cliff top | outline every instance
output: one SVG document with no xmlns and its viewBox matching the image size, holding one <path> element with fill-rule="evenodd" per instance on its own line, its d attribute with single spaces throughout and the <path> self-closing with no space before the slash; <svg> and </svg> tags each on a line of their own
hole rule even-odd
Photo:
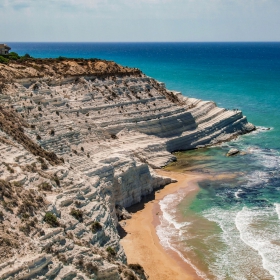
<svg viewBox="0 0 280 280">
<path fill-rule="evenodd" d="M 141 73 L 140 69 L 125 67 L 120 65 L 112 61 L 108 61 L 99 59 L 85 59 L 63 58 L 65 57 L 43 59 L 27 57 L 12 56 L 12 59 L 8 57 L 4 60 L 0 62 L 0 81 L 5 82 L 9 82 L 13 80 L 33 78 L 59 78 L 77 76 L 94 76 L 101 77 L 113 75 L 136 75 Z"/>
</svg>

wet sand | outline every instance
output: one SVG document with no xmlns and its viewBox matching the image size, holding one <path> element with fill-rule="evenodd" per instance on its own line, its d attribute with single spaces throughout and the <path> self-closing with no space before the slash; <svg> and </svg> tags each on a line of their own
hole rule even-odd
<svg viewBox="0 0 280 280">
<path fill-rule="evenodd" d="M 199 189 L 197 183 L 199 181 L 205 178 L 202 174 L 188 173 L 181 173 L 158 170 L 158 174 L 176 179 L 176 183 L 169 184 L 162 189 L 148 196 L 141 202 L 129 208 L 128 211 L 133 213 L 132 219 L 121 222 L 123 236 L 121 243 L 124 249 L 128 259 L 128 263 L 138 263 L 143 266 L 144 269 L 149 277 L 148 280 L 189 280 L 200 279 L 193 268 L 185 262 L 174 252 L 165 250 L 161 245 L 158 237 L 156 233 L 156 226 L 159 224 L 160 208 L 158 203 L 167 195 L 175 192 L 180 189 L 184 191 L 186 195 L 195 195 Z"/>
</svg>

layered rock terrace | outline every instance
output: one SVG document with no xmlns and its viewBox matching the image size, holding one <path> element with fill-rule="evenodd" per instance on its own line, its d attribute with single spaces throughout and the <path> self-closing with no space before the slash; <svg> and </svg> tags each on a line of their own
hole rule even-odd
<svg viewBox="0 0 280 280">
<path fill-rule="evenodd" d="M 113 62 L 97 60 L 65 60 L 34 60 L 6 65 L 0 65 L 0 149 L 1 153 L 0 178 L 0 238 L 1 246 L 4 250 L 0 257 L 0 279 L 133 279 L 146 279 L 145 273 L 141 269 L 127 266 L 124 252 L 119 243 L 120 238 L 117 231 L 118 221 L 130 215 L 123 209 L 138 202 L 155 189 L 170 183 L 173 179 L 157 176 L 152 169 L 162 167 L 176 158 L 170 152 L 216 144 L 253 130 L 254 126 L 249 123 L 241 111 L 218 108 L 214 102 L 185 97 L 177 92 L 167 90 L 164 84 L 144 75 L 140 70 L 120 66 Z M 46 223 L 46 212 L 52 213 L 57 219 L 58 224 L 54 226 Z"/>
</svg>

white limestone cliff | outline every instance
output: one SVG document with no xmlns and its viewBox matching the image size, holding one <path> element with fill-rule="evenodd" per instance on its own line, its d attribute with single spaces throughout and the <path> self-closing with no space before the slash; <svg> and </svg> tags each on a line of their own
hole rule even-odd
<svg viewBox="0 0 280 280">
<path fill-rule="evenodd" d="M 5 128 L 0 125 L 0 185 L 1 191 L 0 220 L 1 243 L 5 251 L 0 258 L 0 279 L 131 279 L 130 274 L 137 279 L 145 279 L 145 274 L 127 266 L 125 254 L 119 243 L 120 238 L 117 231 L 118 219 L 128 214 L 122 209 L 140 201 L 142 197 L 150 193 L 155 189 L 170 183 L 173 179 L 157 176 L 152 169 L 162 167 L 175 159 L 171 152 L 216 144 L 253 130 L 254 126 L 249 123 L 241 111 L 218 108 L 214 102 L 185 97 L 179 93 L 167 90 L 163 84 L 142 74 L 140 75 L 112 75 L 105 78 L 99 78 L 93 75 L 76 78 L 57 78 L 53 79 L 37 78 L 30 81 L 21 79 L 10 81 L 0 96 L 2 121 L 10 110 L 17 113 L 28 125 L 24 129 L 24 133 L 30 140 L 49 152 L 54 152 L 65 163 L 54 164 L 46 159 L 38 157 Z M 56 216 L 59 224 L 53 227 L 44 220 L 47 211 Z M 82 215 L 81 219 L 73 217 L 73 209 Z M 30 197 L 36 197 L 35 201 L 30 201 Z M 48 187 L 43 189 L 42 182 Z"/>
</svg>

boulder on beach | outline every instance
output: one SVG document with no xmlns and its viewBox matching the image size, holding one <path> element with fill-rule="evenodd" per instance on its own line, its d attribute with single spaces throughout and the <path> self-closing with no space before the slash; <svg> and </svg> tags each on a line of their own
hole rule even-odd
<svg viewBox="0 0 280 280">
<path fill-rule="evenodd" d="M 241 153 L 240 152 L 238 149 L 234 148 L 233 148 L 229 150 L 227 154 L 228 157 L 231 156 Z"/>
</svg>

